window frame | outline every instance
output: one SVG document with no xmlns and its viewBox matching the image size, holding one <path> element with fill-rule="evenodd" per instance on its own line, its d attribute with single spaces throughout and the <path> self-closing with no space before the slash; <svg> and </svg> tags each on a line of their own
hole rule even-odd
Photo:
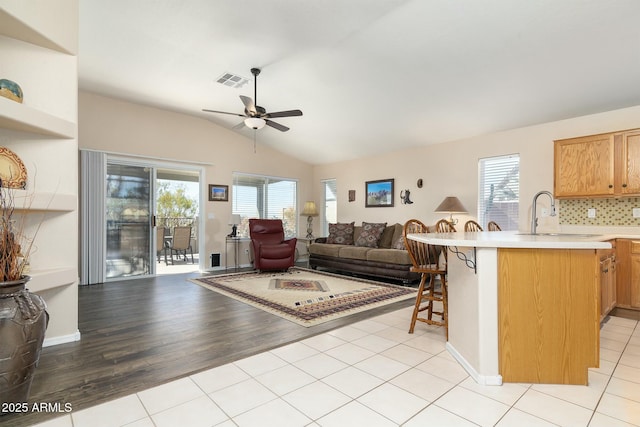
<svg viewBox="0 0 640 427">
<path fill-rule="evenodd" d="M 232 172 L 232 213 L 241 215 L 241 221 L 237 228 L 237 233 L 240 238 L 249 238 L 248 222 L 249 218 L 272 219 L 282 219 L 286 238 L 296 237 L 298 233 L 298 214 L 297 197 L 298 179 L 282 177 L 236 172 Z M 270 204 L 270 193 L 273 193 L 273 184 L 283 183 L 291 185 L 293 189 L 286 195 L 286 190 L 279 206 Z M 247 195 L 247 189 L 256 188 L 255 194 Z M 280 211 L 281 215 L 276 214 L 276 210 Z M 244 190 L 238 187 L 246 187 Z M 289 206 L 283 207 L 286 203 Z M 249 200 L 247 196 L 252 196 Z M 287 202 L 286 198 L 290 198 Z"/>
<path fill-rule="evenodd" d="M 337 179 L 334 178 L 330 179 L 326 179 L 322 180 L 323 192 L 322 214 L 321 231 L 323 236 L 328 236 L 329 232 L 329 223 L 333 222 L 337 222 L 337 205 L 338 201 L 337 184 Z M 333 189 L 333 197 L 328 197 L 328 190 Z M 333 203 L 333 209 L 331 206 Z"/>
<path fill-rule="evenodd" d="M 517 230 L 519 223 L 520 185 L 520 153 L 511 154 L 482 158 L 478 160 L 478 200 L 477 211 L 478 221 L 485 230 L 489 221 L 494 221 L 498 223 L 502 230 Z M 490 212 L 491 207 L 486 205 L 491 205 L 495 208 Z M 491 202 L 486 202 L 491 197 Z M 498 194 L 498 200 L 495 199 Z"/>
</svg>

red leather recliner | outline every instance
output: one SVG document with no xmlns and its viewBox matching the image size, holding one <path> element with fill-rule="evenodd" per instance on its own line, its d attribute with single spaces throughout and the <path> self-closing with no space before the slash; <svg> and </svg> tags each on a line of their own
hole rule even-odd
<svg viewBox="0 0 640 427">
<path fill-rule="evenodd" d="M 294 265 L 295 261 L 296 238 L 285 240 L 283 225 L 281 220 L 267 219 L 249 219 L 249 228 L 252 247 L 254 255 L 254 267 L 258 270 L 286 270 Z"/>
</svg>

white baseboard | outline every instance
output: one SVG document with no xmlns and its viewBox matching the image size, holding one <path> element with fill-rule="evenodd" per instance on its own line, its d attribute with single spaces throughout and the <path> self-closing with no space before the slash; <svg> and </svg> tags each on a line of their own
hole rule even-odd
<svg viewBox="0 0 640 427">
<path fill-rule="evenodd" d="M 476 382 L 481 385 L 496 386 L 502 385 L 502 376 L 498 374 L 499 375 L 483 375 L 477 372 L 473 366 L 467 362 L 467 361 L 448 341 L 446 344 L 446 348 L 449 352 L 463 367 Z"/>
<path fill-rule="evenodd" d="M 47 347 L 67 343 L 78 341 L 81 339 L 81 335 L 79 331 L 75 331 L 77 332 L 68 335 L 45 338 L 43 343 L 43 347 Z"/>
</svg>

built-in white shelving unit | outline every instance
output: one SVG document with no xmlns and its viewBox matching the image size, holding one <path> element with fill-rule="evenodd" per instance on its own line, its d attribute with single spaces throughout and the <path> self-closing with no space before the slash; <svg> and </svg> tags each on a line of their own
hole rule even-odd
<svg viewBox="0 0 640 427">
<path fill-rule="evenodd" d="M 71 139 L 76 138 L 76 124 L 70 122 L 8 99 L 0 96 L 0 128 L 22 132 L 33 133 L 48 136 L 55 138 L 66 138 Z"/>
<path fill-rule="evenodd" d="M 52 289 L 74 283 L 78 280 L 76 268 L 58 268 L 56 269 L 33 270 L 28 273 L 31 279 L 27 284 L 28 289 L 33 292 L 40 292 L 45 290 Z"/>
<path fill-rule="evenodd" d="M 26 190 L 15 190 L 15 209 L 22 212 L 37 211 L 70 212 L 77 209 L 77 196 L 73 194 L 47 193 L 48 192 L 32 193 Z"/>
<path fill-rule="evenodd" d="M 19 155 L 27 168 L 32 167 L 26 190 L 16 190 L 13 194 L 17 215 L 26 215 L 32 223 L 37 223 L 36 252 L 32 259 L 27 288 L 42 295 L 48 306 L 50 321 L 45 341 L 61 343 L 79 339 L 77 312 L 78 256 L 77 242 L 78 238 L 77 109 L 77 62 L 78 0 L 30 0 L 26 2 L 16 2 L 12 0 L 0 0 L 0 48 L 4 47 L 2 72 L 0 77 L 16 81 L 25 93 L 25 103 L 19 103 L 0 96 L 0 145 L 6 145 Z"/>
</svg>

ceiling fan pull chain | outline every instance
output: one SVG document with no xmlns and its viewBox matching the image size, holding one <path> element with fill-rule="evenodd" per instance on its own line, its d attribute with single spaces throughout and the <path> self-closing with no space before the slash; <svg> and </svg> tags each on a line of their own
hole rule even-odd
<svg viewBox="0 0 640 427">
<path fill-rule="evenodd" d="M 254 140 L 254 154 L 256 154 L 256 136 L 257 130 L 254 129 L 254 136 L 253 134 L 254 138 L 253 138 Z"/>
</svg>

